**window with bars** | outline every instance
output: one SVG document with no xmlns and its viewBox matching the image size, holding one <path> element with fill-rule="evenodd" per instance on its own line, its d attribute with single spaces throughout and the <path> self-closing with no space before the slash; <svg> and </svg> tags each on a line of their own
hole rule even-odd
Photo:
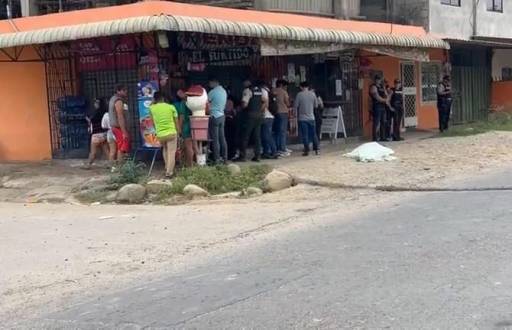
<svg viewBox="0 0 512 330">
<path fill-rule="evenodd" d="M 441 4 L 455 6 L 460 7 L 461 5 L 461 0 L 441 0 Z"/>
<path fill-rule="evenodd" d="M 487 10 L 490 11 L 503 13 L 503 0 L 487 0 Z"/>
<path fill-rule="evenodd" d="M 422 98 L 422 102 L 433 102 L 437 100 L 437 89 L 438 83 L 441 78 L 441 65 L 438 63 L 424 63 L 421 67 L 421 76 Z"/>
</svg>

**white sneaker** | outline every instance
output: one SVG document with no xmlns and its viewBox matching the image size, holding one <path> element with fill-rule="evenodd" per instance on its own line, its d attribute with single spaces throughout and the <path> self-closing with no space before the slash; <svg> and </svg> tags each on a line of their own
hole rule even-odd
<svg viewBox="0 0 512 330">
<path fill-rule="evenodd" d="M 286 151 L 286 153 L 290 154 L 294 151 L 292 150 L 287 148 Z"/>
</svg>

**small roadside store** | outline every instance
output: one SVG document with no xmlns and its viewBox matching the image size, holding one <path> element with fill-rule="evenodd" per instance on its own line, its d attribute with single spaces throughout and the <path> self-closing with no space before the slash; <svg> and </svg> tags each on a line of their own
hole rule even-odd
<svg viewBox="0 0 512 330">
<path fill-rule="evenodd" d="M 94 99 L 111 97 L 116 85 L 123 84 L 129 87 L 130 128 L 133 140 L 138 147 L 148 142 L 141 132 L 139 109 L 147 88 L 161 89 L 170 94 L 192 84 L 206 85 L 208 75 L 216 75 L 234 96 L 241 95 L 243 79 L 264 79 L 269 84 L 284 78 L 290 82 L 290 95 L 294 96 L 301 81 L 309 80 L 329 107 L 341 106 L 349 135 L 368 135 L 368 90 L 374 73 L 382 73 L 390 81 L 401 77 L 409 91 L 406 97 L 406 125 L 424 128 L 434 127 L 438 117 L 434 105 L 422 100 L 424 93 L 431 93 L 429 81 L 423 81 L 422 64 L 437 63 L 440 69 L 429 78 L 437 85 L 449 47 L 445 42 L 427 35 L 422 28 L 395 26 L 390 34 L 388 24 L 344 21 L 295 15 L 207 7 L 168 2 L 150 1 L 130 5 L 94 9 L 18 19 L 8 22 L 0 22 L 0 74 L 11 79 L 1 79 L 0 89 L 5 101 L 0 110 L 4 119 L 0 133 L 0 161 L 13 161 L 84 157 L 88 151 L 89 139 L 83 119 Z M 291 135 L 297 135 L 291 115 Z"/>
</svg>

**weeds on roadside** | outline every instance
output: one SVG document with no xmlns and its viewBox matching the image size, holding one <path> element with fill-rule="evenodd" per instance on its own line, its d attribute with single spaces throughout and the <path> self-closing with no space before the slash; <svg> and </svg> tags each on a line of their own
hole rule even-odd
<svg viewBox="0 0 512 330">
<path fill-rule="evenodd" d="M 120 187 L 127 184 L 141 183 L 145 175 L 145 164 L 136 162 L 132 160 L 124 162 L 116 171 L 114 171 L 111 175 L 109 182 L 112 186 L 116 187 Z"/>
<path fill-rule="evenodd" d="M 486 133 L 492 131 L 512 131 L 512 115 L 508 113 L 500 113 L 496 114 L 493 114 L 493 116 L 487 120 L 478 121 L 461 125 L 457 125 L 450 127 L 450 129 L 441 134 L 440 137 L 447 137 L 468 136 Z"/>
<path fill-rule="evenodd" d="M 263 165 L 255 165 L 253 166 L 242 167 L 240 175 L 232 175 L 226 166 L 204 167 L 199 167 L 187 168 L 180 171 L 172 182 L 173 184 L 171 188 L 161 194 L 160 199 L 174 195 L 181 195 L 186 185 L 193 184 L 198 186 L 208 191 L 212 195 L 232 192 L 241 191 L 249 187 L 260 187 L 264 178 L 270 171 L 270 167 Z"/>
</svg>

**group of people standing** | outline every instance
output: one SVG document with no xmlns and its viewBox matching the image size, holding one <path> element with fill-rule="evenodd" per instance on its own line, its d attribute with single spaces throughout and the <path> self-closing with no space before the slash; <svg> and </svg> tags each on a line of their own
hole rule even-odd
<svg viewBox="0 0 512 330">
<path fill-rule="evenodd" d="M 278 80 L 273 88 L 269 88 L 266 82 L 245 80 L 243 84 L 243 93 L 239 102 L 222 86 L 216 77 L 210 77 L 208 97 L 209 135 L 212 164 L 224 164 L 229 160 L 241 162 L 247 161 L 247 150 L 252 142 L 254 150 L 251 161 L 258 162 L 262 159 L 274 159 L 290 156 L 291 152 L 287 147 L 290 109 L 293 109 L 298 119 L 298 129 L 304 145 L 303 155 L 308 156 L 312 149 L 318 156 L 321 119 L 322 99 L 316 95 L 307 82 L 303 82 L 293 104 L 287 90 L 289 84 L 284 80 Z M 196 146 L 192 139 L 190 118 L 192 113 L 187 106 L 187 93 L 180 89 L 176 94 L 176 102 L 172 102 L 161 92 L 155 92 L 153 102 L 150 107 L 150 114 L 154 124 L 157 138 L 162 146 L 163 155 L 166 166 L 166 176 L 173 177 L 178 146 L 184 153 L 185 166 L 192 166 L 197 153 Z M 107 103 L 101 99 L 94 100 L 94 113 L 88 118 L 91 136 L 91 149 L 87 167 L 91 166 L 100 150 L 104 150 L 112 163 L 123 160 L 130 149 L 130 142 L 127 124 L 127 105 L 128 89 L 124 86 L 118 86 L 115 93 Z"/>
<path fill-rule="evenodd" d="M 372 105 L 371 114 L 373 122 L 372 129 L 372 137 L 373 141 L 399 141 L 404 139 L 401 136 L 401 128 L 404 115 L 403 96 L 403 91 L 400 79 L 395 79 L 393 88 L 389 86 L 382 76 L 378 75 L 374 78 L 374 82 L 370 87 L 370 96 L 372 100 Z"/>
<path fill-rule="evenodd" d="M 371 106 L 372 128 L 372 135 L 373 141 L 398 141 L 403 140 L 401 133 L 402 124 L 404 117 L 404 100 L 403 89 L 400 79 L 395 79 L 393 87 L 390 87 L 387 82 L 382 76 L 378 75 L 374 78 L 374 82 L 370 87 Z M 439 129 L 441 133 L 448 130 L 451 113 L 452 103 L 452 98 L 451 81 L 450 76 L 445 75 L 437 87 L 437 103 L 439 123 Z"/>
<path fill-rule="evenodd" d="M 243 81 L 243 91 L 241 101 L 237 103 L 232 96 L 225 92 L 217 79 L 213 77 L 210 81 L 211 92 L 209 92 L 210 114 L 213 118 L 213 132 L 211 136 L 213 147 L 213 163 L 225 162 L 230 148 L 234 156 L 230 159 L 236 162 L 247 162 L 247 149 L 252 141 L 254 151 L 251 160 L 258 163 L 262 159 L 274 159 L 290 156 L 291 152 L 287 147 L 290 109 L 293 108 L 298 117 L 299 130 L 304 144 L 304 156 L 309 155 L 311 143 L 315 152 L 319 154 L 319 132 L 317 128 L 317 116 L 321 121 L 321 114 L 318 114 L 318 108 L 323 107 L 323 103 L 310 88 L 307 82 L 301 83 L 301 91 L 297 95 L 293 105 L 287 89 L 289 84 L 284 80 L 277 80 L 274 88 L 270 88 L 263 80 L 253 82 L 249 80 Z M 224 123 L 222 112 L 215 104 L 227 104 L 223 113 L 235 125 L 228 125 L 233 131 L 228 134 L 231 138 L 227 142 L 223 131 Z M 219 158 L 218 147 L 222 150 Z M 220 98 L 224 102 L 217 102 Z M 224 146 L 229 150 L 226 153 Z"/>
</svg>

